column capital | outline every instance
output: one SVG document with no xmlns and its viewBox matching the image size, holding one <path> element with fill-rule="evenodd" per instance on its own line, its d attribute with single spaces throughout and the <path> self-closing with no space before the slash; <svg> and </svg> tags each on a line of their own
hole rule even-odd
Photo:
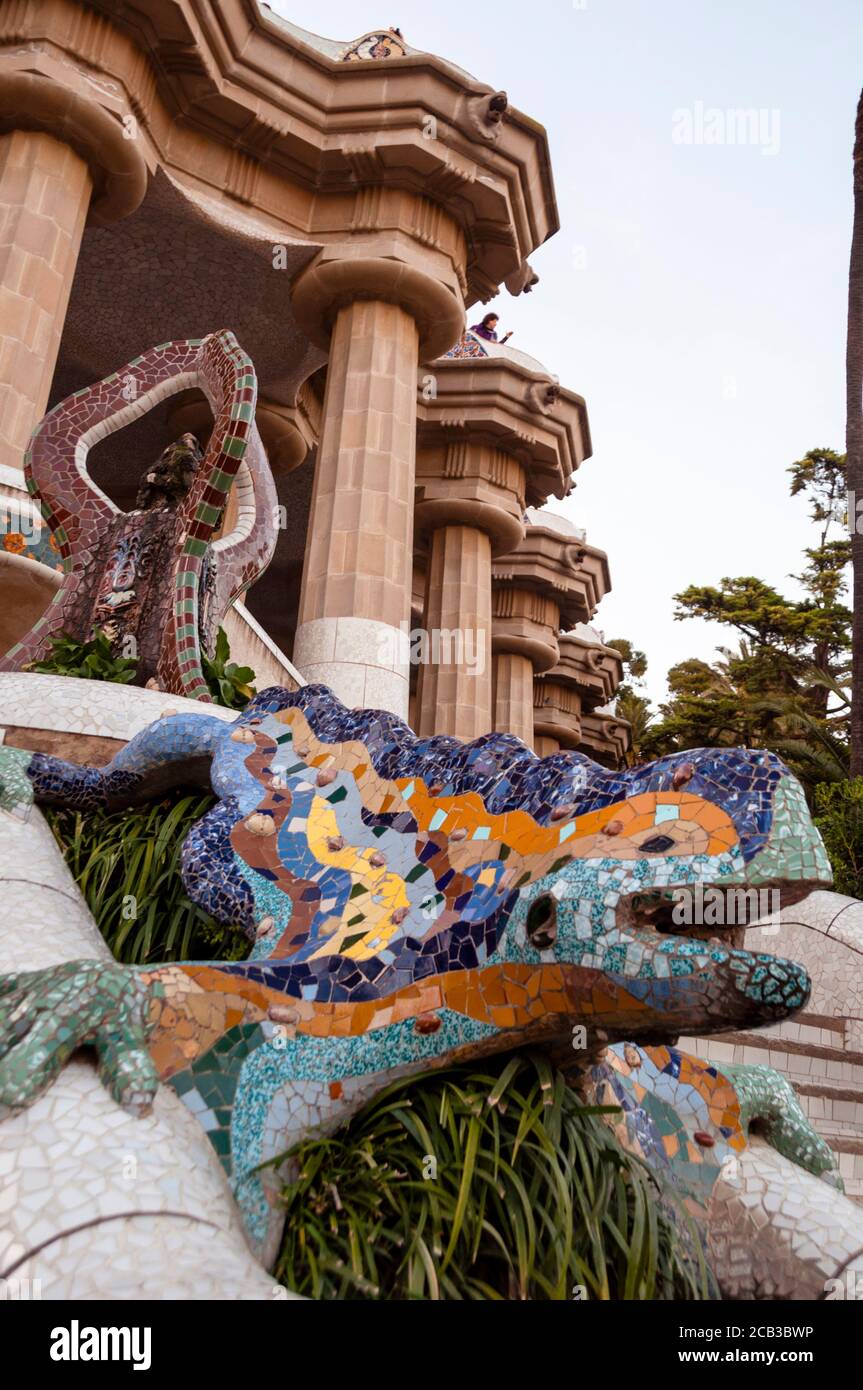
<svg viewBox="0 0 863 1390">
<path fill-rule="evenodd" d="M 300 389 L 295 406 L 285 406 L 259 397 L 256 410 L 256 420 L 273 473 L 278 477 L 293 471 L 302 464 L 320 437 L 321 419 L 320 403 L 305 382 Z"/>
<path fill-rule="evenodd" d="M 450 255 L 412 240 L 404 233 L 390 231 L 381 235 L 371 234 L 327 245 L 320 251 L 312 263 L 301 271 L 292 286 L 292 301 L 297 321 L 312 343 L 329 351 L 333 326 L 340 310 L 360 300 L 390 303 L 399 306 L 415 320 L 419 336 L 419 358 L 422 362 L 438 356 L 456 341 L 464 326 L 464 301 L 457 273 Z"/>
<path fill-rule="evenodd" d="M 88 166 L 93 186 L 88 219 L 94 225 L 104 225 L 121 219 L 133 213 L 141 203 L 147 188 L 148 171 L 140 139 L 126 138 L 123 124 L 92 96 L 74 89 L 63 81 L 24 69 L 16 55 L 4 54 L 0 60 L 0 131 L 33 130 L 50 135 L 76 152 Z"/>
<path fill-rule="evenodd" d="M 556 635 L 559 624 L 559 610 L 552 599 L 532 590 L 512 587 L 492 589 L 492 651 L 494 655 L 513 654 L 525 657 L 530 663 L 535 674 L 549 670 L 556 665 L 559 655 Z"/>
<path fill-rule="evenodd" d="M 279 477 L 292 471 L 302 464 L 319 437 L 320 425 L 320 407 L 312 391 L 305 385 L 300 389 L 296 406 L 287 406 L 258 397 L 255 418 L 273 475 Z M 206 401 L 197 392 L 181 394 L 169 404 L 167 420 L 172 439 L 187 431 L 194 433 L 202 444 L 206 444 L 212 429 L 212 413 Z"/>
<path fill-rule="evenodd" d="M 524 534 L 523 522 L 525 483 L 523 466 L 509 454 L 487 443 L 471 441 L 465 434 L 426 448 L 418 447 L 415 512 L 415 539 L 425 543 L 433 531 L 444 526 L 468 526 L 484 532 L 491 540 L 492 554 L 506 554 L 519 544 Z"/>
</svg>

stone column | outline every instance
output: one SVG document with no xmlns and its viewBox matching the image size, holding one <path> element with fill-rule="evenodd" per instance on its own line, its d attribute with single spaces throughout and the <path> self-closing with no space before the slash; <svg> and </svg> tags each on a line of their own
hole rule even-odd
<svg viewBox="0 0 863 1390">
<path fill-rule="evenodd" d="M 534 675 L 552 668 L 558 660 L 559 652 L 556 637 L 560 624 L 560 607 L 555 600 L 536 590 L 516 587 L 498 582 L 493 589 L 493 635 L 492 639 L 494 699 L 493 726 L 496 731 L 515 734 L 532 748 L 534 739 L 533 709 L 534 699 Z"/>
<path fill-rule="evenodd" d="M 406 718 L 408 710 L 407 640 L 413 555 L 413 498 L 416 438 L 416 379 L 419 340 L 416 322 L 404 308 L 387 302 L 358 301 L 339 309 L 333 332 L 309 526 L 302 591 L 293 660 L 307 681 L 328 683 L 348 706 L 386 708 Z"/>
<path fill-rule="evenodd" d="M 445 734 L 469 740 L 517 720 L 518 732 L 530 739 L 529 671 L 556 660 L 554 610 L 544 655 L 540 656 L 543 638 L 531 644 L 531 624 L 495 625 L 489 648 L 489 614 L 497 612 L 491 593 L 496 581 L 516 581 L 524 590 L 545 586 L 552 595 L 560 588 L 557 571 L 544 579 L 543 559 L 530 552 L 513 562 L 509 558 L 524 545 L 526 515 L 552 492 L 562 498 L 590 440 L 582 400 L 558 388 L 537 364 L 500 346 L 493 350 L 467 333 L 447 355 L 423 369 L 418 398 L 419 424 L 415 521 L 418 545 L 428 552 L 422 624 L 428 649 L 418 667 L 416 726 L 422 736 Z M 437 631 L 480 637 L 490 658 L 495 650 L 524 656 L 526 663 L 501 661 L 496 717 L 493 673 L 477 679 L 468 663 L 450 659 L 455 643 L 439 640 L 437 656 L 433 644 Z"/>
<path fill-rule="evenodd" d="M 537 734 L 535 737 L 535 751 L 538 757 L 543 758 L 553 755 L 561 751 L 560 745 L 556 738 Z"/>
<path fill-rule="evenodd" d="M 470 741 L 491 729 L 491 579 L 492 543 L 488 533 L 467 525 L 447 525 L 434 530 L 431 536 L 424 617 L 426 650 L 419 668 L 417 699 L 417 732 L 424 737 L 443 732 Z"/>
<path fill-rule="evenodd" d="M 533 745 L 533 681 L 534 669 L 530 659 L 522 653 L 511 651 L 497 651 L 494 658 L 494 700 L 493 723 L 495 730 L 514 734 L 530 747 Z"/>
<path fill-rule="evenodd" d="M 574 746 L 569 725 L 577 728 L 580 704 L 564 690 L 555 691 L 565 715 L 549 726 L 548 711 L 541 709 L 537 727 L 535 720 L 534 678 L 555 669 L 560 657 L 558 633 L 591 616 L 609 586 L 607 556 L 587 543 L 583 534 L 566 518 L 531 508 L 526 513 L 527 525 L 519 548 L 495 561 L 493 568 L 493 640 L 495 699 L 494 726 L 497 731 L 515 733 L 532 747 L 536 732 L 562 746 Z"/>
<path fill-rule="evenodd" d="M 383 708 L 407 719 L 409 698 L 409 641 L 412 574 L 418 364 L 444 351 L 459 336 L 465 317 L 452 252 L 414 242 L 406 232 L 380 239 L 365 229 L 355 241 L 328 245 L 292 286 L 296 318 L 312 340 L 328 348 L 329 358 L 293 660 L 307 682 L 326 682 L 349 707 Z"/>
<path fill-rule="evenodd" d="M 536 752 L 578 749 L 583 739 L 583 719 L 598 707 L 611 700 L 622 679 L 622 662 L 616 650 L 603 645 L 597 632 L 581 623 L 574 631 L 561 633 L 558 638 L 560 657 L 557 665 L 545 674 L 536 677 L 534 683 L 534 724 Z"/>
<path fill-rule="evenodd" d="M 124 139 L 124 126 L 93 99 L 54 80 L 23 69 L 28 57 L 11 53 L 0 64 L 0 463 L 21 471 L 29 437 L 46 410 L 85 221 L 104 224 L 125 216 L 137 208 L 147 188 L 147 169 L 140 140 Z M 70 66 L 70 82 L 84 79 Z"/>
<path fill-rule="evenodd" d="M 37 131 L 19 130 L 0 135 L 0 463 L 20 470 L 30 434 L 45 413 L 92 187 L 88 166 L 81 156 L 51 135 Z"/>
<path fill-rule="evenodd" d="M 419 657 L 416 710 L 417 732 L 424 737 L 442 733 L 469 741 L 490 731 L 492 724 L 492 557 L 509 551 L 523 536 L 525 473 L 523 464 L 506 452 L 474 436 L 467 428 L 447 423 L 448 439 L 440 439 L 441 420 L 450 421 L 442 364 L 435 364 L 439 388 L 436 405 L 426 405 L 420 435 L 422 446 L 417 466 L 416 523 L 419 539 L 428 545 L 423 615 L 423 642 Z"/>
</svg>

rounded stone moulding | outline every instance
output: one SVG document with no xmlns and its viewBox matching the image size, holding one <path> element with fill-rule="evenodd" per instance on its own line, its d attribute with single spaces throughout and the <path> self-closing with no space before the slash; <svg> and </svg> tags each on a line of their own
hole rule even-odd
<svg viewBox="0 0 863 1390">
<path fill-rule="evenodd" d="M 494 655 L 503 654 L 519 655 L 528 659 L 532 665 L 534 674 L 540 674 L 553 668 L 559 660 L 559 649 L 553 638 L 529 633 L 518 629 L 521 625 L 516 623 L 508 627 L 505 620 L 495 617 L 493 621 L 492 650 Z"/>
<path fill-rule="evenodd" d="M 524 534 L 524 526 L 519 518 L 501 506 L 467 497 L 433 497 L 417 502 L 414 514 L 415 537 L 417 542 L 427 547 L 431 540 L 431 533 L 445 526 L 468 526 L 477 531 L 483 531 L 489 536 L 493 555 L 508 555 L 520 542 Z"/>
<path fill-rule="evenodd" d="M 442 355 L 458 340 L 464 328 L 465 318 L 464 304 L 457 290 L 455 276 L 450 286 L 425 269 L 394 258 L 371 255 L 350 255 L 328 258 L 326 250 L 322 257 L 301 272 L 293 285 L 292 300 L 297 321 L 312 342 L 329 351 L 333 323 L 339 310 L 357 300 L 370 300 L 397 304 L 413 317 L 419 329 L 419 361 L 427 362 Z"/>
<path fill-rule="evenodd" d="M 139 142 L 125 136 L 123 127 L 96 101 L 84 97 L 52 79 L 31 73 L 5 70 L 0 64 L 0 134 L 16 130 L 32 130 L 47 134 L 70 147 L 87 163 L 94 184 L 88 219 L 91 224 L 104 225 L 122 219 L 135 211 L 142 201 L 147 188 L 148 170 Z"/>
</svg>

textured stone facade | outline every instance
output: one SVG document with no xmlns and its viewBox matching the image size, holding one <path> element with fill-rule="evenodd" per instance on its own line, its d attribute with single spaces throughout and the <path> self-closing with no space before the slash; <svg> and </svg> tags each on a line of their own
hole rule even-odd
<svg viewBox="0 0 863 1390">
<path fill-rule="evenodd" d="M 19 597 L 3 624 L 3 650 L 15 647 L 56 589 L 55 566 L 38 540 L 18 539 L 20 470 L 29 435 L 49 408 L 109 374 L 152 343 L 232 329 L 259 373 L 256 421 L 276 480 L 279 539 L 271 569 L 246 597 L 250 618 L 305 679 L 326 681 L 349 703 L 410 713 L 421 730 L 472 738 L 494 727 L 535 743 L 533 681 L 557 662 L 560 628 L 591 617 L 608 583 L 605 555 L 557 534 L 566 522 L 536 518 L 545 501 L 567 497 L 573 473 L 592 452 L 585 403 L 532 358 L 464 331 L 466 309 L 506 288 L 518 294 L 537 282 L 526 257 L 557 228 L 546 135 L 500 93 L 390 31 L 335 45 L 238 0 L 200 7 L 187 0 L 82 5 L 75 0 L 22 0 L 0 16 L 0 334 L 0 464 L 6 484 L 4 583 Z M 94 479 L 121 511 L 133 507 L 136 470 L 187 430 L 207 444 L 213 416 L 201 392 L 190 388 L 95 449 Z M 566 747 L 579 736 L 579 712 L 570 696 L 561 705 Z M 235 527 L 239 502 L 228 498 L 222 534 Z"/>
</svg>

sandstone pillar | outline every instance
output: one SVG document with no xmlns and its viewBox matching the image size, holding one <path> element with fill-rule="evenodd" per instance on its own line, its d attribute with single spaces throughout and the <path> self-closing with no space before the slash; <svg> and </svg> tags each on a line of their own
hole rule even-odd
<svg viewBox="0 0 863 1390">
<path fill-rule="evenodd" d="M 419 669 L 417 700 L 417 732 L 423 736 L 445 733 L 470 741 L 491 729 L 491 578 L 492 544 L 489 535 L 477 528 L 464 525 L 447 525 L 432 531 L 427 578 L 422 659 Z"/>
<path fill-rule="evenodd" d="M 476 650 L 487 640 L 487 613 L 494 613 L 493 586 L 518 579 L 520 588 L 558 590 L 557 576 L 536 576 L 532 553 L 514 563 L 509 558 L 523 546 L 529 509 L 549 495 L 564 496 L 590 442 L 583 401 L 558 387 L 539 365 L 500 346 L 493 351 L 467 333 L 446 355 L 422 370 L 418 398 L 418 443 L 415 523 L 418 548 L 428 554 L 423 607 L 424 652 L 417 672 L 416 729 L 423 736 L 445 734 L 469 740 L 495 729 L 508 729 L 515 717 L 520 733 L 530 739 L 528 672 L 554 663 L 557 608 L 549 609 L 549 630 L 532 643 L 531 619 L 501 627 L 486 650 L 521 654 L 528 663 L 502 662 L 499 685 L 500 710 L 495 718 L 494 676 L 477 679 L 468 663 L 450 658 L 459 651 L 456 641 L 434 643 L 437 630 L 461 633 L 462 654 L 470 637 Z"/>
<path fill-rule="evenodd" d="M 544 687 L 537 700 L 533 680 L 557 667 L 560 657 L 558 633 L 591 616 L 609 586 L 606 554 L 587 544 L 584 533 L 563 517 L 531 508 L 524 515 L 527 523 L 522 541 L 516 549 L 493 563 L 493 638 L 495 701 L 494 726 L 497 731 L 515 733 L 532 747 L 536 734 L 554 741 L 560 747 L 574 747 L 578 740 L 581 708 L 578 695 L 555 685 Z"/>
<path fill-rule="evenodd" d="M 585 737 L 584 722 L 599 706 L 607 704 L 613 697 L 622 680 L 622 662 L 617 650 L 604 646 L 597 631 L 582 623 L 574 631 L 560 633 L 558 640 L 560 657 L 557 665 L 543 675 L 537 675 L 534 684 L 534 725 L 537 753 L 542 747 L 544 756 L 549 751 L 579 749 Z"/>
<path fill-rule="evenodd" d="M 0 463 L 21 470 L 29 436 L 46 411 L 67 306 L 91 194 L 91 176 L 86 162 L 73 149 L 42 131 L 18 130 L 0 135 Z"/>
<path fill-rule="evenodd" d="M 523 464 L 503 450 L 472 436 L 468 429 L 448 424 L 449 438 L 439 439 L 440 419 L 449 419 L 446 393 L 439 392 L 440 411 L 427 405 L 420 432 L 415 518 L 418 535 L 428 546 L 421 644 L 419 652 L 416 711 L 417 732 L 426 737 L 442 733 L 469 741 L 490 731 L 492 726 L 491 629 L 492 558 L 511 549 L 523 535 L 525 476 Z"/>
<path fill-rule="evenodd" d="M 513 651 L 497 651 L 494 657 L 494 701 L 493 724 L 496 731 L 514 734 L 530 747 L 533 745 L 533 679 L 534 669 L 530 659 L 522 653 Z"/>
<path fill-rule="evenodd" d="M 328 365 L 293 661 L 307 681 L 328 683 L 347 706 L 383 708 L 407 719 L 409 699 L 409 641 L 413 563 L 413 514 L 416 459 L 417 375 L 419 363 L 446 350 L 462 331 L 464 312 L 457 266 L 463 256 L 463 240 L 445 218 L 427 245 L 417 241 L 408 227 L 422 225 L 427 209 L 421 199 L 398 195 L 400 230 L 378 234 L 368 223 L 366 201 L 361 197 L 343 210 L 350 235 L 345 242 L 329 244 L 293 284 L 293 306 L 298 321 L 311 340 L 328 349 Z"/>
<path fill-rule="evenodd" d="M 85 221 L 104 224 L 125 216 L 137 208 L 147 188 L 147 166 L 138 140 L 124 138 L 124 127 L 96 101 L 56 81 L 22 69 L 26 56 L 6 54 L 0 69 L 0 463 L 21 471 L 29 437 L 46 410 Z"/>
<path fill-rule="evenodd" d="M 308 682 L 326 682 L 348 706 L 386 708 L 406 718 L 408 710 L 408 639 L 412 565 L 418 330 L 413 317 L 399 305 L 377 301 L 358 301 L 339 309 L 333 331 L 293 661 Z"/>
</svg>

